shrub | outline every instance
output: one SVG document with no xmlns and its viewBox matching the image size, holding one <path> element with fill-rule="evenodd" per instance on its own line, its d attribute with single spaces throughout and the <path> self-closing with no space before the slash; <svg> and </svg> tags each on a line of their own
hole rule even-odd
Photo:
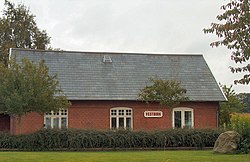
<svg viewBox="0 0 250 162">
<path fill-rule="evenodd" d="M 242 136 L 246 137 L 250 137 L 250 115 L 248 116 L 244 114 L 233 114 L 231 117 L 230 121 L 231 125 L 230 123 L 230 128 L 236 131 L 242 135 Z"/>
<path fill-rule="evenodd" d="M 241 140 L 239 144 L 238 145 L 238 153 L 249 153 L 250 151 L 250 115 L 244 114 L 233 114 L 230 120 L 231 120 L 230 128 L 235 131 L 241 134 Z"/>
<path fill-rule="evenodd" d="M 0 148 L 6 148 L 10 149 L 17 148 L 17 146 L 20 144 L 16 143 L 18 142 L 17 137 L 18 136 L 11 135 L 7 132 L 1 132 L 0 135 Z"/>
<path fill-rule="evenodd" d="M 221 131 L 208 129 L 207 130 L 187 129 L 171 129 L 163 131 L 148 132 L 142 131 L 128 131 L 124 130 L 112 131 L 79 130 L 73 129 L 64 129 L 60 130 L 54 129 L 44 129 L 32 134 L 16 136 L 4 133 L 0 134 L 0 147 L 7 149 L 32 150 L 81 150 L 93 148 L 104 149 L 131 148 L 155 148 L 178 147 L 196 147 L 200 148 L 205 147 L 213 147 L 214 144 Z"/>
</svg>

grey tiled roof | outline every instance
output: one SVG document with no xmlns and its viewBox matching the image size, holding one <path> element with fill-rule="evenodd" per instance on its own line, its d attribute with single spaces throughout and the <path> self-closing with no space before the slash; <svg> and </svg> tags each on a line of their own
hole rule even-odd
<svg viewBox="0 0 250 162">
<path fill-rule="evenodd" d="M 109 53 L 87 52 L 54 51 L 29 50 L 24 49 L 12 49 L 11 56 L 16 55 L 18 61 L 21 57 L 26 57 L 36 62 L 43 59 L 49 68 L 51 73 L 58 75 L 58 79 L 63 90 L 70 100 L 138 100 L 138 91 L 145 86 L 149 78 L 156 76 L 163 79 L 173 79 L 181 81 L 181 83 L 187 90 L 187 95 L 191 101 L 224 101 L 225 99 L 209 68 L 202 55 L 187 55 L 165 54 L 149 54 L 127 53 Z M 103 60 L 104 55 L 110 56 L 112 60 L 112 63 L 104 63 Z"/>
</svg>

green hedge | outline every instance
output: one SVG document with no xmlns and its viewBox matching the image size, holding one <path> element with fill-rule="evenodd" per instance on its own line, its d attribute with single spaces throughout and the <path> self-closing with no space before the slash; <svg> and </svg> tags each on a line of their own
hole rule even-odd
<svg viewBox="0 0 250 162">
<path fill-rule="evenodd" d="M 155 148 L 178 147 L 213 147 L 214 144 L 221 131 L 208 129 L 207 130 L 187 129 L 171 129 L 163 131 L 148 132 L 142 131 L 127 131 L 123 130 L 115 131 L 102 131 L 84 130 L 66 129 L 62 130 L 50 129 L 45 129 L 35 133 L 27 135 L 12 135 L 5 133 L 0 133 L 0 148 L 8 149 L 29 150 L 82 150 L 91 148 L 95 148 L 104 149 L 109 148 L 113 149 L 120 148 Z"/>
</svg>

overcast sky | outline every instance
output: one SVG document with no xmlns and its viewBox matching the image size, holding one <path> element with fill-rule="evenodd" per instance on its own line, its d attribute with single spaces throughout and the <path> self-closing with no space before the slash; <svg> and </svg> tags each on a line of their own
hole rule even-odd
<svg viewBox="0 0 250 162">
<path fill-rule="evenodd" d="M 233 84 L 233 80 L 240 76 L 230 73 L 229 65 L 235 65 L 230 59 L 230 51 L 224 47 L 214 48 L 209 46 L 210 42 L 217 40 L 217 36 L 210 34 L 204 34 L 202 29 L 209 27 L 211 23 L 216 21 L 216 15 L 222 12 L 219 8 L 230 0 L 12 0 L 16 3 L 21 3 L 30 8 L 31 12 L 36 16 L 36 20 L 39 28 L 46 30 L 51 39 L 51 46 L 54 48 L 60 48 L 64 50 L 83 51 L 127 52 L 150 53 L 199 53 L 203 54 L 217 82 L 228 85 Z M 236 85 L 233 87 L 238 93 L 243 92 L 250 92 L 250 85 Z M 1 0 L 0 8 L 3 9 L 4 1 Z"/>
</svg>

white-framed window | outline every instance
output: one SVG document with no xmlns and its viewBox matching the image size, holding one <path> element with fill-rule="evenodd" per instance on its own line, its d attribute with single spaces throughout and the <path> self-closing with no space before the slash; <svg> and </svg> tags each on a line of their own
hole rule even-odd
<svg viewBox="0 0 250 162">
<path fill-rule="evenodd" d="M 44 119 L 44 121 L 45 125 L 44 123 L 45 128 L 58 128 L 56 129 L 67 128 L 68 126 L 68 110 L 66 109 L 62 109 L 56 112 L 52 111 L 45 114 Z"/>
<path fill-rule="evenodd" d="M 194 118 L 193 109 L 191 108 L 181 107 L 177 107 L 179 108 L 174 108 L 173 111 L 172 118 L 173 128 L 193 128 L 194 126 Z"/>
<path fill-rule="evenodd" d="M 110 128 L 113 129 L 132 129 L 133 127 L 133 113 L 132 108 L 121 107 L 117 107 L 115 108 L 111 108 L 110 111 Z"/>
</svg>

